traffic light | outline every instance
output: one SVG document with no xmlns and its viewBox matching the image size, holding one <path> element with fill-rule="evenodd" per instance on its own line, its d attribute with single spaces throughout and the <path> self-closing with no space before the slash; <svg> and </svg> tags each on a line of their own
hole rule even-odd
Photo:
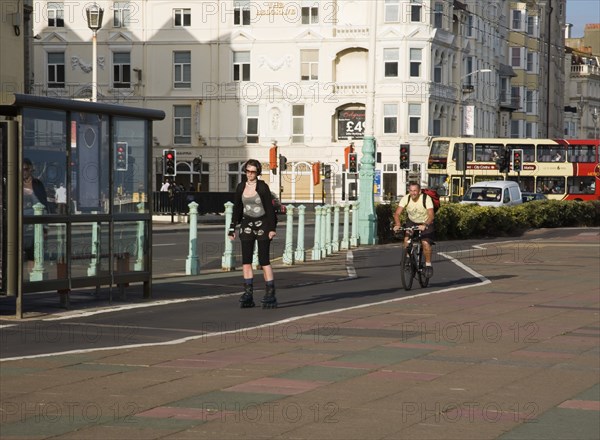
<svg viewBox="0 0 600 440">
<path fill-rule="evenodd" d="M 324 165 L 323 166 L 323 174 L 325 179 L 330 179 L 331 177 L 331 165 L 326 164 Z"/>
<path fill-rule="evenodd" d="M 516 150 L 512 150 L 512 170 L 516 172 L 521 172 L 522 170 L 522 166 L 523 150 L 521 149 L 514 149 Z"/>
<path fill-rule="evenodd" d="M 281 155 L 279 157 L 279 164 L 280 172 L 286 171 L 285 170 L 287 166 L 287 159 L 285 156 Z"/>
<path fill-rule="evenodd" d="M 193 163 L 193 171 L 197 173 L 201 173 L 202 169 L 202 156 L 197 156 L 199 157 L 194 158 Z"/>
<path fill-rule="evenodd" d="M 167 150 L 163 150 L 163 175 L 167 177 L 171 177 L 176 176 L 176 150 L 169 149 Z"/>
<path fill-rule="evenodd" d="M 356 173 L 358 172 L 357 153 L 349 153 L 348 158 L 349 163 L 348 166 L 348 172 L 351 173 Z"/>
<path fill-rule="evenodd" d="M 500 173 L 505 173 L 509 171 L 510 164 L 511 160 L 511 151 L 507 149 L 503 151 L 502 151 L 499 158 L 496 160 L 496 164 L 498 169 Z"/>
<path fill-rule="evenodd" d="M 128 167 L 128 146 L 127 142 L 117 142 L 115 148 L 115 156 L 114 165 L 116 171 L 127 171 Z"/>
<path fill-rule="evenodd" d="M 401 144 L 400 147 L 400 169 L 406 170 L 410 169 L 410 144 Z"/>
</svg>

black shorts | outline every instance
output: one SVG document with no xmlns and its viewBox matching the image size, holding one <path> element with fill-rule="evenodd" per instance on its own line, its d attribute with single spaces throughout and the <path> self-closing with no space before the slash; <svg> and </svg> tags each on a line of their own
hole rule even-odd
<svg viewBox="0 0 600 440">
<path fill-rule="evenodd" d="M 435 228 L 433 223 L 427 227 L 421 234 L 421 237 L 422 241 L 426 241 L 430 243 L 431 244 L 433 244 L 435 240 Z M 407 219 L 406 223 L 406 227 L 411 227 L 419 225 L 421 225 L 424 223 L 415 223 Z"/>
<path fill-rule="evenodd" d="M 269 232 L 266 227 L 265 216 L 258 218 L 243 217 L 240 228 L 239 236 L 241 241 L 242 249 L 242 264 L 251 264 L 253 259 L 254 247 L 255 240 L 258 244 L 258 258 L 260 266 L 266 266 L 270 265 L 270 245 Z"/>
</svg>

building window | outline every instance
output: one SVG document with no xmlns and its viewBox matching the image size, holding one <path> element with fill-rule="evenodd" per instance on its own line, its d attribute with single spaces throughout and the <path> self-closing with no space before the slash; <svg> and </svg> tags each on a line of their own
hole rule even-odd
<svg viewBox="0 0 600 440">
<path fill-rule="evenodd" d="M 399 11 L 400 13 L 400 0 L 385 0 L 385 12 L 384 10 L 385 19 L 384 17 L 385 22 L 399 22 L 400 20 Z"/>
<path fill-rule="evenodd" d="M 527 61 L 526 70 L 530 73 L 538 73 L 538 53 L 536 52 L 527 52 Z"/>
<path fill-rule="evenodd" d="M 301 50 L 301 80 L 305 81 L 312 80 L 310 81 L 318 80 L 318 64 L 319 50 Z"/>
<path fill-rule="evenodd" d="M 236 0 L 234 3 L 234 25 L 241 25 L 245 26 L 250 25 L 250 0 Z"/>
<path fill-rule="evenodd" d="M 233 53 L 233 81 L 250 81 L 250 51 L 239 51 Z"/>
<path fill-rule="evenodd" d="M 469 37 L 473 37 L 474 32 L 473 25 L 474 18 L 473 15 L 468 15 L 467 19 L 466 30 L 466 36 Z"/>
<path fill-rule="evenodd" d="M 49 88 L 65 88 L 65 57 L 64 52 L 55 53 L 48 53 L 47 56 L 48 87 Z"/>
<path fill-rule="evenodd" d="M 259 143 L 259 109 L 258 105 L 247 105 L 246 128 L 246 139 L 247 143 Z"/>
<path fill-rule="evenodd" d="M 443 83 L 443 78 L 442 74 L 443 72 L 442 65 L 438 64 L 434 66 L 433 75 L 433 82 L 439 84 Z"/>
<path fill-rule="evenodd" d="M 421 22 L 422 10 L 422 0 L 411 0 L 411 7 L 410 11 L 411 15 L 411 22 Z"/>
<path fill-rule="evenodd" d="M 301 7 L 301 16 L 302 24 L 319 24 L 319 17 L 318 6 L 311 6 L 309 7 Z"/>
<path fill-rule="evenodd" d="M 500 78 L 500 102 L 505 103 L 506 103 L 510 102 L 509 79 L 505 77 L 501 77 L 503 78 Z"/>
<path fill-rule="evenodd" d="M 292 138 L 292 143 L 304 143 L 304 123 L 305 111 L 305 107 L 302 103 L 302 105 L 292 105 L 292 131 L 293 129 Z"/>
<path fill-rule="evenodd" d="M 416 134 L 420 133 L 421 109 L 421 104 L 408 104 L 409 116 L 409 134 Z"/>
<path fill-rule="evenodd" d="M 114 16 L 113 17 L 113 27 L 126 27 L 130 25 L 131 20 L 131 16 L 130 3 L 128 2 L 118 1 L 113 3 Z"/>
<path fill-rule="evenodd" d="M 432 135 L 435 136 L 440 136 L 441 134 L 441 119 L 435 119 L 433 120 L 432 131 Z"/>
<path fill-rule="evenodd" d="M 512 13 L 511 29 L 514 30 L 523 30 L 522 26 L 523 16 L 523 12 L 520 10 L 513 10 Z"/>
<path fill-rule="evenodd" d="M 539 21 L 537 16 L 528 16 L 527 19 L 527 34 L 530 36 L 534 37 L 538 37 L 538 29 L 539 29 L 538 25 Z"/>
<path fill-rule="evenodd" d="M 64 27 L 64 4 L 60 2 L 48 2 L 48 27 Z"/>
<path fill-rule="evenodd" d="M 384 73 L 385 77 L 398 77 L 399 71 L 399 49 L 395 48 L 384 49 Z"/>
<path fill-rule="evenodd" d="M 244 171 L 243 165 L 244 167 L 245 162 L 234 162 L 228 164 L 228 169 L 227 173 L 228 177 L 228 192 L 235 192 L 238 184 L 242 181 L 242 176 L 244 175 Z"/>
<path fill-rule="evenodd" d="M 526 113 L 531 114 L 537 114 L 537 95 L 536 91 L 532 90 L 527 90 L 525 93 L 525 100 L 526 98 L 525 107 Z"/>
<path fill-rule="evenodd" d="M 173 54 L 174 76 L 174 88 L 191 88 L 191 51 L 174 51 Z"/>
<path fill-rule="evenodd" d="M 191 26 L 191 9 L 174 9 L 174 27 L 187 27 Z"/>
<path fill-rule="evenodd" d="M 433 19 L 433 27 L 439 29 L 443 28 L 443 21 L 444 7 L 443 3 L 437 2 L 436 2 L 434 6 Z"/>
<path fill-rule="evenodd" d="M 535 124 L 530 122 L 525 122 L 525 137 L 528 138 L 533 138 L 534 136 Z"/>
<path fill-rule="evenodd" d="M 511 104 L 518 109 L 520 109 L 523 107 L 521 102 L 521 98 L 520 87 L 516 86 L 512 86 L 511 89 Z"/>
<path fill-rule="evenodd" d="M 518 120 L 511 120 L 511 135 L 510 133 L 511 138 L 519 138 L 520 136 L 520 121 Z"/>
<path fill-rule="evenodd" d="M 131 88 L 131 73 L 130 52 L 114 52 L 113 55 L 113 88 Z"/>
<path fill-rule="evenodd" d="M 421 54 L 422 50 L 420 49 L 410 48 L 410 77 L 419 77 L 421 76 L 420 72 L 422 55 Z"/>
<path fill-rule="evenodd" d="M 191 106 L 187 105 L 175 105 L 174 108 L 174 144 L 191 144 Z"/>
<path fill-rule="evenodd" d="M 397 118 L 398 112 L 396 104 L 384 104 L 384 133 L 389 134 L 393 133 L 397 133 Z"/>
<path fill-rule="evenodd" d="M 510 48 L 511 54 L 511 66 L 514 67 L 522 67 L 522 49 L 524 48 L 518 47 L 512 47 Z"/>
</svg>

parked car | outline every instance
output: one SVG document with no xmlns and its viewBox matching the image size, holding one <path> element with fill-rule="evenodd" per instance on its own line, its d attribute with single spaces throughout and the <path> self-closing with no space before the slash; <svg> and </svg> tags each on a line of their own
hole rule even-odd
<svg viewBox="0 0 600 440">
<path fill-rule="evenodd" d="M 488 181 L 478 182 L 474 184 L 468 189 L 460 203 L 463 204 L 477 204 L 483 206 L 495 207 L 516 205 L 523 203 L 523 199 L 521 193 L 518 183 L 513 181 L 505 181 L 499 180 L 497 181 Z"/>
<path fill-rule="evenodd" d="M 282 204 L 279 199 L 275 193 L 271 192 L 273 204 L 274 209 L 276 214 L 286 214 L 286 209 L 285 205 Z"/>
<path fill-rule="evenodd" d="M 547 196 L 546 195 L 542 193 L 528 192 L 522 192 L 522 199 L 523 203 L 528 202 L 539 200 L 548 200 Z"/>
</svg>

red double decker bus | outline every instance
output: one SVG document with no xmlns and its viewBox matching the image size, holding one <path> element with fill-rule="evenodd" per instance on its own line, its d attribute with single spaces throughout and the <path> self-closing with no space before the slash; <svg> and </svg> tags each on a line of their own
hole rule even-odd
<svg viewBox="0 0 600 440">
<path fill-rule="evenodd" d="M 570 200 L 600 200 L 600 191 L 597 184 L 600 179 L 600 168 L 599 161 L 600 139 L 583 140 L 578 139 L 559 140 L 537 139 L 485 138 L 446 138 L 438 137 L 431 140 L 428 164 L 428 185 L 451 198 L 457 200 L 470 185 L 479 181 L 500 180 L 505 179 L 519 181 L 522 191 L 544 193 L 549 199 Z M 500 173 L 498 165 L 499 157 L 511 157 L 511 150 L 522 150 L 522 170 L 517 173 L 511 169 L 506 173 Z M 456 166 L 459 147 L 464 149 L 466 156 L 466 170 L 460 172 Z"/>
</svg>

